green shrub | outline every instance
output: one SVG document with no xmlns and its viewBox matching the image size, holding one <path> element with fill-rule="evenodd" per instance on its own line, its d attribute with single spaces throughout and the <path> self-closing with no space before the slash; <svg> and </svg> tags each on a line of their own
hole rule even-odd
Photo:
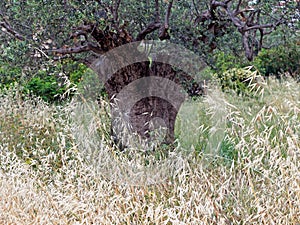
<svg viewBox="0 0 300 225">
<path fill-rule="evenodd" d="M 56 77 L 50 76 L 48 76 L 43 78 L 39 77 L 35 77 L 31 78 L 29 82 L 25 85 L 25 89 L 28 93 L 41 97 L 44 101 L 49 102 L 53 102 L 59 99 L 59 95 L 63 94 L 65 90 L 65 87 L 60 85 L 55 78 Z"/>
<path fill-rule="evenodd" d="M 85 74 L 89 68 L 83 64 L 78 64 L 74 65 L 69 65 L 73 67 L 69 69 L 72 71 L 70 72 L 69 79 L 71 83 L 76 84 L 80 83 L 83 78 L 83 74 Z"/>
<path fill-rule="evenodd" d="M 0 88 L 7 87 L 11 84 L 19 80 L 21 76 L 22 73 L 21 68 L 13 67 L 7 64 L 3 64 L 1 65 L 0 66 Z"/>
<path fill-rule="evenodd" d="M 17 83 L 22 86 L 25 94 L 29 94 L 34 96 L 38 96 L 47 102 L 55 102 L 61 99 L 62 94 L 66 92 L 68 88 L 72 87 L 80 83 L 83 79 L 83 75 L 87 73 L 88 67 L 82 64 L 71 61 L 66 61 L 58 63 L 54 65 L 45 65 L 45 67 L 35 72 L 31 71 L 33 74 L 22 74 L 22 68 L 20 67 L 12 66 L 11 64 L 0 62 L 0 89 L 7 88 L 11 86 L 12 84 Z M 72 96 L 72 93 L 67 96 Z"/>
<path fill-rule="evenodd" d="M 76 63 L 71 61 L 67 61 L 69 62 L 65 62 L 57 64 L 56 67 L 52 67 L 45 70 L 41 70 L 33 77 L 29 79 L 24 86 L 26 92 L 32 95 L 41 97 L 44 101 L 49 102 L 54 102 L 58 101 L 62 99 L 62 95 L 66 92 L 68 88 L 78 84 L 82 81 L 84 75 L 88 69 L 85 65 Z M 72 93 L 69 93 L 68 96 L 72 96 Z"/>
<path fill-rule="evenodd" d="M 212 68 L 215 73 L 221 74 L 231 69 L 236 68 L 242 68 L 249 65 L 249 63 L 244 61 L 244 58 L 242 57 L 238 57 L 231 54 L 227 54 L 223 52 L 217 52 L 214 56 L 214 64 L 213 68 Z"/>
<path fill-rule="evenodd" d="M 280 74 L 284 72 L 288 72 L 288 73 L 296 78 L 296 74 L 300 72 L 300 46 L 296 44 L 290 44 L 283 46 L 283 45 L 270 49 L 262 49 L 262 50 L 255 59 L 254 62 L 255 67 L 259 70 L 262 75 L 267 76 L 274 75 L 280 78 Z"/>
<path fill-rule="evenodd" d="M 253 70 L 253 67 L 249 66 L 251 67 L 239 68 L 233 68 L 228 70 L 223 73 L 215 73 L 214 76 L 218 82 L 221 86 L 222 90 L 226 92 L 229 91 L 233 91 L 240 95 L 248 96 L 260 91 L 262 87 L 259 81 L 262 79 L 260 74 L 257 70 Z"/>
</svg>

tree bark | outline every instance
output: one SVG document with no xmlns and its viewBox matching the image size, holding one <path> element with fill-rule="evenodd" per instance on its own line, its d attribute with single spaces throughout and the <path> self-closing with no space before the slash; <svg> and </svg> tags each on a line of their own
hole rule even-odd
<svg viewBox="0 0 300 225">
<path fill-rule="evenodd" d="M 172 83 L 176 85 L 180 86 L 180 79 L 177 79 L 178 75 L 178 71 L 174 70 L 171 65 L 157 62 L 153 62 L 150 67 L 150 62 L 139 62 L 121 69 L 110 78 L 105 85 L 106 90 L 111 100 L 112 112 L 112 126 L 113 137 L 119 141 L 119 139 L 126 138 L 128 134 L 136 134 L 140 137 L 145 140 L 151 141 L 153 137 L 152 134 L 158 129 L 164 129 L 164 136 L 161 142 L 166 143 L 172 143 L 174 140 L 174 135 L 175 123 L 178 111 L 185 98 L 185 95 L 176 89 L 172 88 Z M 158 77 L 166 79 L 165 82 L 156 83 L 149 79 L 151 77 Z M 119 108 L 125 107 L 127 103 L 130 107 L 120 113 Z M 132 98 L 138 99 L 134 104 L 130 105 L 130 102 Z M 129 87 L 121 97 L 117 97 L 127 87 Z M 134 83 L 140 79 L 141 79 L 141 82 Z M 123 130 L 124 126 L 126 127 L 126 131 Z M 140 78 L 146 78 L 144 81 Z M 140 84 L 142 82 L 147 82 L 144 84 Z"/>
</svg>

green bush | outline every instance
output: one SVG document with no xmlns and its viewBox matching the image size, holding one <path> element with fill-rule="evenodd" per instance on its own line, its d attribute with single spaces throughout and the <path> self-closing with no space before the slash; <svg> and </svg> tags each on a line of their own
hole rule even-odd
<svg viewBox="0 0 300 225">
<path fill-rule="evenodd" d="M 223 52 L 216 52 L 214 56 L 214 64 L 213 68 L 212 68 L 215 73 L 222 74 L 227 71 L 234 68 L 242 68 L 246 66 L 249 66 L 249 63 L 245 61 L 243 57 L 238 57 L 231 54 L 227 54 Z"/>
<path fill-rule="evenodd" d="M 15 67 L 11 67 L 11 66 L 7 64 L 4 64 L 0 65 L 0 88 L 7 87 L 11 84 L 19 80 L 21 76 L 22 73 L 20 68 Z"/>
<path fill-rule="evenodd" d="M 73 61 L 69 61 L 65 62 L 63 66 L 64 66 L 64 70 L 68 75 L 69 79 L 72 84 L 77 84 L 81 82 L 83 78 L 83 75 L 86 74 L 89 69 L 87 66 L 81 63 L 71 62 Z"/>
<path fill-rule="evenodd" d="M 223 91 L 227 92 L 229 91 L 233 91 L 237 93 L 238 95 L 249 96 L 260 91 L 261 87 L 262 88 L 259 82 L 262 79 L 260 74 L 257 70 L 253 70 L 253 67 L 249 66 L 250 67 L 240 68 L 233 68 L 228 70 L 223 73 L 215 73 L 214 76 L 217 81 L 221 86 Z"/>
<path fill-rule="evenodd" d="M 254 62 L 255 67 L 259 70 L 262 75 L 267 76 L 274 75 L 279 78 L 281 73 L 287 72 L 291 75 L 295 77 L 300 71 L 300 46 L 296 44 L 291 43 L 283 46 L 283 45 L 270 49 L 262 49 L 262 50 L 255 59 Z"/>
<path fill-rule="evenodd" d="M 62 96 L 67 90 L 69 88 L 80 83 L 83 78 L 83 76 L 86 72 L 88 68 L 85 65 L 72 62 L 66 62 L 57 65 L 53 68 L 49 68 L 46 70 L 41 70 L 33 77 L 28 80 L 24 85 L 26 93 L 28 93 L 32 95 L 41 97 L 44 101 L 49 102 L 56 102 L 62 100 Z M 68 97 L 72 96 L 72 93 L 68 93 Z"/>
<path fill-rule="evenodd" d="M 44 101 L 49 102 L 53 102 L 59 99 L 59 95 L 63 94 L 65 90 L 65 87 L 59 84 L 55 78 L 56 77 L 50 76 L 49 76 L 41 78 L 42 77 L 35 77 L 31 78 L 29 82 L 25 85 L 25 89 L 28 93 L 41 97 Z"/>
</svg>

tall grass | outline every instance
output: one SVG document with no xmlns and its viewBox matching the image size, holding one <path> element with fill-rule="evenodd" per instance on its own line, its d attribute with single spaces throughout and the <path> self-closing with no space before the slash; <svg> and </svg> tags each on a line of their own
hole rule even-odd
<svg viewBox="0 0 300 225">
<path fill-rule="evenodd" d="M 15 90 L 2 91 L 0 100 L 0 224 L 7 224 L 300 224 L 300 93 L 299 84 L 293 81 L 278 82 L 271 79 L 264 88 L 264 93 L 255 98 L 247 98 L 228 93 L 225 97 L 227 102 L 227 125 L 225 138 L 218 153 L 213 156 L 200 153 L 189 157 L 179 153 L 185 149 L 179 143 L 169 161 L 164 161 L 153 167 L 137 168 L 138 162 L 133 167 L 128 167 L 133 161 L 119 153 L 108 137 L 109 126 L 106 101 L 101 102 L 100 110 L 90 105 L 88 111 L 81 102 L 75 100 L 62 106 L 49 105 L 38 99 L 26 99 Z M 206 130 L 211 124 L 205 124 L 197 130 L 202 135 L 190 141 L 205 141 Z M 143 172 L 149 177 L 129 175 L 130 171 L 136 174 Z M 201 107 L 198 117 L 192 119 L 206 118 Z M 138 181 L 132 180 L 137 177 Z"/>
</svg>

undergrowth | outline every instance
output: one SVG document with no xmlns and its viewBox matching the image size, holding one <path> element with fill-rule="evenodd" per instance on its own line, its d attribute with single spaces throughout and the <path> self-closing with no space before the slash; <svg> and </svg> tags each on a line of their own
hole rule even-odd
<svg viewBox="0 0 300 225">
<path fill-rule="evenodd" d="M 16 90 L 3 90 L 0 96 L 0 224 L 7 224 L 300 224 L 300 93 L 299 84 L 291 80 L 280 82 L 270 79 L 264 86 L 264 90 L 251 99 L 231 93 L 225 95 L 227 109 L 225 136 L 217 153 L 212 155 L 201 151 L 207 138 L 209 128 L 212 124 L 199 122 L 204 126 L 193 128 L 192 133 L 198 132 L 199 136 L 191 138 L 185 142 L 178 136 L 174 152 L 164 161 L 152 161 L 146 165 L 141 164 L 138 157 L 128 158 L 119 153 L 109 138 L 109 115 L 107 111 L 108 104 L 103 100 L 99 107 L 92 103 L 88 108 L 80 101 L 74 100 L 62 106 L 47 104 L 40 99 L 27 99 Z M 200 103 L 198 116 L 189 118 L 193 120 L 208 118 Z M 189 155 L 183 154 L 187 147 L 199 149 L 198 154 Z M 132 157 L 138 150 L 130 149 Z"/>
</svg>

